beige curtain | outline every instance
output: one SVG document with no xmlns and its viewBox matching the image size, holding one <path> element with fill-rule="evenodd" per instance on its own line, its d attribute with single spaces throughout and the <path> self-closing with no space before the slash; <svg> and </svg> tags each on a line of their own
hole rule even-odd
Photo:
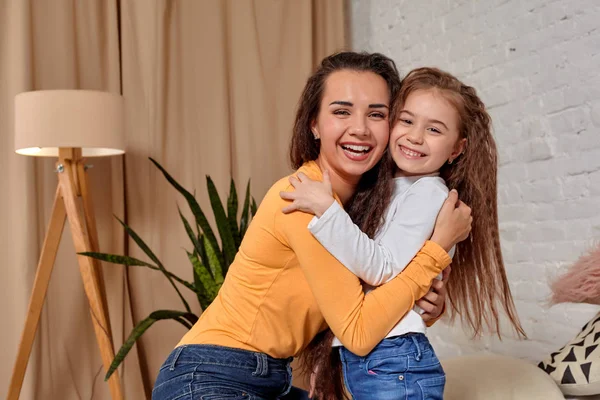
<svg viewBox="0 0 600 400">
<path fill-rule="evenodd" d="M 145 258 L 132 241 L 126 242 L 113 214 L 126 219 L 172 272 L 191 280 L 191 270 L 184 250 L 189 244 L 177 213 L 177 205 L 186 205 L 147 159 L 153 157 L 187 188 L 195 191 L 206 213 L 211 214 L 206 195 L 205 174 L 213 178 L 223 198 L 227 194 L 230 175 L 236 180 L 238 193 L 243 194 L 247 179 L 252 178 L 252 193 L 258 202 L 272 183 L 288 172 L 287 151 L 296 103 L 305 80 L 321 57 L 345 46 L 345 0 L 221 0 L 120 0 L 0 0 L 0 159 L 2 195 L 0 199 L 0 258 L 1 262 L 0 296 L 4 317 L 0 355 L 5 362 L 0 368 L 0 396 L 6 395 L 56 183 L 53 160 L 37 160 L 13 154 L 13 97 L 21 91 L 49 89 L 92 89 L 123 92 L 128 120 L 127 153 L 124 157 L 95 161 L 90 176 L 102 251 L 123 253 Z M 109 399 L 109 395 L 70 238 L 66 228 L 22 392 L 21 399 Z M 120 346 L 133 324 L 157 309 L 183 309 L 178 297 L 160 274 L 144 269 L 104 265 L 115 346 Z M 148 398 L 159 366 L 185 331 L 178 323 L 166 321 L 153 326 L 129 355 L 121 372 L 126 399 Z M 200 311 L 195 298 L 185 293 L 195 312 Z"/>
<path fill-rule="evenodd" d="M 0 165 L 4 172 L 0 180 L 3 190 L 0 199 L 0 248 L 2 275 L 0 282 L 0 296 L 4 313 L 3 318 L 0 376 L 0 396 L 5 397 L 23 325 L 39 254 L 49 217 L 56 186 L 53 159 L 36 159 L 15 155 L 13 151 L 13 97 L 21 91 L 53 89 L 90 89 L 120 92 L 118 17 L 117 3 L 113 1 L 45 1 L 3 0 L 0 4 Z M 108 387 L 103 383 L 100 358 L 69 231 L 67 225 L 58 255 L 22 393 L 21 399 L 78 398 L 108 398 Z M 112 219 L 112 214 L 124 214 L 123 172 L 121 158 L 94 160 L 94 167 L 90 173 L 101 245 L 108 251 L 123 252 L 123 235 Z M 125 301 L 123 272 L 116 269 L 106 269 L 106 275 L 111 321 L 116 341 L 121 344 L 130 305 Z M 133 394 L 142 390 L 134 354 L 128 364 L 134 365 L 138 379 L 129 379 L 129 368 L 125 368 L 125 380 L 130 387 L 137 381 L 137 390 L 127 392 Z"/>
</svg>

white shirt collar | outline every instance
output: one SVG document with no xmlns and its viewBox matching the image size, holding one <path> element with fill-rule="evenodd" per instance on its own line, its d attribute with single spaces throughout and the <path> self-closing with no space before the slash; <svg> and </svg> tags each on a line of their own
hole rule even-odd
<svg viewBox="0 0 600 400">
<path fill-rule="evenodd" d="M 439 176 L 439 172 L 435 172 L 430 174 L 405 176 L 401 171 L 397 173 L 394 179 L 394 193 L 397 194 L 403 193 L 405 191 L 416 182 L 420 179 L 424 177 L 434 177 Z"/>
</svg>

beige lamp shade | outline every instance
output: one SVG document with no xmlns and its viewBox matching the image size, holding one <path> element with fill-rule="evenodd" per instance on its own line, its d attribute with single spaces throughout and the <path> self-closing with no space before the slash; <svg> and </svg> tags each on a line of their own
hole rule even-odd
<svg viewBox="0 0 600 400">
<path fill-rule="evenodd" d="M 92 157 L 118 155 L 125 152 L 125 137 L 124 104 L 122 96 L 106 92 L 82 90 L 49 90 L 19 93 L 15 98 L 15 151 L 19 154 L 35 156 L 58 157 L 58 148 L 82 148 L 82 157 Z"/>
</svg>

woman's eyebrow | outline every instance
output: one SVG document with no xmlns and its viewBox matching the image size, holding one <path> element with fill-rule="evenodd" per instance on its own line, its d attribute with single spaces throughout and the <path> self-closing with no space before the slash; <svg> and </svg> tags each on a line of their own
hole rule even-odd
<svg viewBox="0 0 600 400">
<path fill-rule="evenodd" d="M 338 105 L 351 107 L 355 105 L 351 102 L 338 100 L 339 101 L 334 101 L 329 104 L 330 106 L 336 104 Z"/>
<path fill-rule="evenodd" d="M 351 102 L 347 101 L 334 101 L 329 104 L 330 106 L 335 104 L 338 105 L 346 106 L 351 107 L 355 105 Z M 389 108 L 388 105 L 381 103 L 376 103 L 375 104 L 371 104 L 370 103 L 369 108 Z"/>
<path fill-rule="evenodd" d="M 377 104 L 371 104 L 370 103 L 369 108 L 387 108 L 389 109 L 388 105 L 380 103 L 375 103 Z"/>
</svg>

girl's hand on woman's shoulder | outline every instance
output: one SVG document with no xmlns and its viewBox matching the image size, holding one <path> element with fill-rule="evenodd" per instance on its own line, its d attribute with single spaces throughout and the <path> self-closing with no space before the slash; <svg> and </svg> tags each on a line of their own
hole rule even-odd
<svg viewBox="0 0 600 400">
<path fill-rule="evenodd" d="M 449 194 L 447 199 L 444 203 L 438 215 L 431 240 L 435 242 L 448 251 L 456 244 L 464 240 L 470 235 L 473 218 L 471 215 L 471 208 L 458 199 L 458 195 L 457 191 L 453 189 Z"/>
<path fill-rule="evenodd" d="M 289 180 L 291 185 L 296 189 L 290 192 L 282 191 L 280 194 L 281 198 L 292 202 L 291 204 L 283 208 L 282 212 L 287 214 L 296 211 L 300 211 L 316 215 L 317 217 L 321 217 L 326 210 L 332 205 L 335 200 L 333 196 L 332 187 L 329 176 L 329 174 L 326 170 L 323 174 L 323 181 L 312 180 L 302 172 L 298 173 L 297 176 L 290 176 Z"/>
</svg>

